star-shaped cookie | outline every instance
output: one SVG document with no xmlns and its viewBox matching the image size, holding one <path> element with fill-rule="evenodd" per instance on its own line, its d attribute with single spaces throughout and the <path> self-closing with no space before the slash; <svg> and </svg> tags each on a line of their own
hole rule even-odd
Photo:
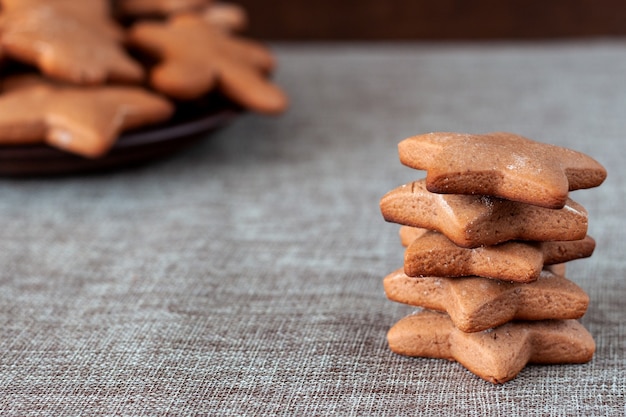
<svg viewBox="0 0 626 417">
<path fill-rule="evenodd" d="M 605 168 L 592 158 L 582 153 L 552 145 L 536 142 L 518 135 L 500 132 L 481 135 L 441 132 L 437 132 L 407 138 L 398 144 L 400 161 L 409 167 L 427 171 L 426 183 L 428 191 L 449 194 L 466 194 L 489 195 L 549 208 L 561 208 L 567 203 L 568 191 L 599 186 L 607 176 Z"/>
<path fill-rule="evenodd" d="M 434 231 L 429 231 L 413 241 L 405 250 L 404 261 L 404 270 L 407 275 L 412 277 L 423 276 L 433 276 L 452 277 L 475 276 L 525 283 L 535 281 L 545 265 L 551 265 L 591 256 L 595 248 L 595 241 L 588 236 L 580 240 L 569 241 L 525 242 L 512 241 L 490 246 L 482 246 L 475 248 L 463 248 L 458 246 L 442 234 Z"/>
<path fill-rule="evenodd" d="M 511 240 L 553 241 L 558 240 L 579 240 L 586 236 L 588 224 L 588 215 L 584 208 L 569 198 L 562 209 L 551 209 L 488 196 L 449 194 L 438 194 L 427 191 L 424 180 L 419 180 L 399 187 L 387 193 L 380 201 L 381 212 L 385 220 L 393 223 L 439 231 L 459 246 L 470 248 L 486 245 L 492 245 Z"/>
<path fill-rule="evenodd" d="M 428 232 L 430 230 L 421 228 L 408 226 L 401 226 L 399 229 L 399 233 L 400 241 L 402 246 L 407 247 L 416 239 Z M 566 272 L 566 263 L 557 263 L 559 264 L 544 265 L 544 269 L 545 269 L 557 275 L 564 276 Z"/>
<path fill-rule="evenodd" d="M 6 55 L 25 63 L 37 66 L 43 73 L 52 78 L 78 84 L 101 84 L 108 80 L 131 83 L 137 83 L 142 81 L 144 74 L 142 67 L 127 54 L 119 41 L 112 35 L 104 33 L 100 30 L 94 30 L 94 25 L 82 19 L 79 15 L 46 3 L 36 7 L 20 8 L 3 13 L 0 17 L 0 26 L 2 31 L 1 44 Z"/>
<path fill-rule="evenodd" d="M 53 6 L 57 12 L 64 14 L 69 14 L 74 17 L 89 25 L 91 29 L 111 38 L 120 41 L 124 40 L 124 32 L 122 28 L 112 17 L 109 0 L 56 0 L 52 1 L 48 0 L 0 0 L 4 13 L 10 13 L 20 9 L 31 9 L 46 6 Z"/>
<path fill-rule="evenodd" d="M 133 26 L 129 33 L 129 40 L 133 45 L 157 56 L 162 61 L 151 71 L 151 83 L 155 89 L 173 98 L 184 100 L 192 99 L 202 96 L 216 87 L 225 95 L 242 106 L 263 113 L 279 113 L 287 107 L 287 100 L 282 91 L 268 80 L 267 73 L 274 67 L 274 58 L 266 48 L 255 42 L 236 37 L 212 25 L 200 16 L 192 14 L 181 14 L 173 17 L 165 23 L 149 22 L 140 22 Z"/>
<path fill-rule="evenodd" d="M 448 313 L 455 326 L 465 332 L 477 332 L 501 325 L 514 320 L 578 319 L 583 316 L 588 307 L 589 297 L 580 287 L 566 278 L 555 274 L 547 270 L 543 270 L 538 280 L 527 284 L 506 282 L 477 277 L 459 278 L 429 277 L 408 277 L 401 268 L 386 276 L 383 281 L 385 291 L 388 298 L 392 301 Z"/>
<path fill-rule="evenodd" d="M 439 358 L 457 361 L 479 377 L 494 384 L 506 382 L 516 377 L 528 363 L 543 364 L 585 363 L 591 360 L 595 351 L 595 342 L 587 330 L 577 320 L 545 320 L 529 322 L 511 322 L 496 328 L 474 333 L 467 333 L 457 329 L 447 315 L 430 311 L 423 311 L 404 318 L 394 325 L 388 332 L 388 342 L 391 350 L 401 355 L 421 357 Z"/>
<path fill-rule="evenodd" d="M 133 128 L 166 120 L 173 112 L 173 105 L 166 99 L 137 87 L 125 86 L 96 86 L 90 87 L 48 83 L 34 75 L 6 79 L 5 84 L 5 92 L 0 97 L 0 144 L 46 143 L 52 146 L 87 157 L 93 158 L 101 156 L 108 152 L 122 131 Z"/>
</svg>

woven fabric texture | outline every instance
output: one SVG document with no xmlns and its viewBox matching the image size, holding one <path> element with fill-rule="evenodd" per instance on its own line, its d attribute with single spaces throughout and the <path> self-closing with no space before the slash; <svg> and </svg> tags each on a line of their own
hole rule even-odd
<svg viewBox="0 0 626 417">
<path fill-rule="evenodd" d="M 624 223 L 626 156 L 626 43 L 613 41 L 557 43 L 272 45 L 280 60 L 276 81 L 290 93 L 291 109 L 277 119 L 248 114 L 185 151 L 146 166 L 98 175 L 40 179 L 0 179 L 0 416 L 313 416 L 514 415 L 537 416 L 624 416 L 626 383 L 626 276 Z M 407 358 L 389 352 L 385 332 L 412 309 L 385 299 L 381 279 L 403 264 L 397 225 L 385 223 L 378 209 L 379 198 L 389 190 L 425 175 L 399 164 L 396 144 L 414 134 L 440 130 L 467 132 L 509 131 L 590 154 L 607 167 L 610 176 L 600 188 L 571 193 L 589 211 L 589 233 L 598 243 L 593 257 L 568 264 L 568 276 L 590 294 L 590 307 L 581 321 L 598 345 L 593 361 L 585 365 L 527 366 L 514 381 L 497 386 L 481 380 L 456 363 L 443 360 Z"/>
</svg>

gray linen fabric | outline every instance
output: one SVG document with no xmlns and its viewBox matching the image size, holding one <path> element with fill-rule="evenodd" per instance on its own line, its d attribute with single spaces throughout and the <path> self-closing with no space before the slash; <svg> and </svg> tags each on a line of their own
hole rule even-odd
<svg viewBox="0 0 626 417">
<path fill-rule="evenodd" d="M 624 416 L 626 382 L 626 266 L 623 246 L 626 168 L 626 42 L 608 41 L 532 44 L 448 44 L 274 45 L 280 61 L 277 82 L 287 89 L 292 101 L 290 112 L 276 118 L 247 115 L 188 150 L 148 166 L 101 175 L 50 179 L 0 179 L 0 416 L 163 416 L 186 415 L 264 416 L 338 415 L 343 416 L 481 415 L 570 416 Z M 587 152 L 608 167 L 609 177 L 600 188 L 577 191 L 571 196 L 590 211 L 589 233 L 598 241 L 594 257 L 569 264 L 568 276 L 590 294 L 591 304 L 582 321 L 598 345 L 593 361 L 585 365 L 529 366 L 514 380 L 498 387 L 479 379 L 455 362 L 400 357 L 388 351 L 385 336 L 389 327 L 413 309 L 385 299 L 381 279 L 403 263 L 396 225 L 383 222 L 378 207 L 379 198 L 390 189 L 424 175 L 399 164 L 395 144 L 409 135 L 438 130 L 473 132 L 507 131 Z"/>
</svg>

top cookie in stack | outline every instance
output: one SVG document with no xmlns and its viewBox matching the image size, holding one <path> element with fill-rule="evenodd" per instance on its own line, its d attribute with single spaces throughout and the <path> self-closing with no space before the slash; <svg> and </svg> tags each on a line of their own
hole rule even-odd
<svg viewBox="0 0 626 417">
<path fill-rule="evenodd" d="M 588 297 L 579 287 L 564 277 L 564 262 L 590 256 L 595 248 L 595 241 L 587 235 L 587 213 L 584 208 L 569 198 L 569 191 L 599 186 L 606 177 L 606 170 L 589 156 L 564 148 L 540 143 L 509 133 L 478 135 L 451 133 L 431 133 L 406 139 L 399 144 L 400 161 L 409 167 L 427 171 L 426 178 L 400 187 L 386 194 L 379 202 L 383 216 L 388 221 L 401 224 L 401 236 L 405 251 L 404 267 L 384 279 L 386 293 L 391 300 L 428 309 L 403 319 L 390 330 L 388 338 L 391 349 L 398 353 L 413 356 L 441 357 L 459 361 L 474 373 L 491 382 L 504 382 L 514 377 L 527 362 L 548 363 L 576 363 L 589 361 L 596 346 L 589 334 L 577 321 L 587 310 Z M 552 355 L 551 346 L 561 350 L 561 355 Z"/>
<path fill-rule="evenodd" d="M 426 186 L 429 192 L 449 194 L 487 195 L 548 208 L 563 208 L 567 201 L 569 191 L 595 187 L 601 184 L 606 177 L 606 170 L 597 162 L 588 156 L 578 152 L 557 146 L 536 142 L 515 134 L 498 132 L 484 135 L 477 135 L 453 133 L 433 133 L 407 138 L 399 144 L 400 161 L 411 168 L 427 171 Z"/>
</svg>

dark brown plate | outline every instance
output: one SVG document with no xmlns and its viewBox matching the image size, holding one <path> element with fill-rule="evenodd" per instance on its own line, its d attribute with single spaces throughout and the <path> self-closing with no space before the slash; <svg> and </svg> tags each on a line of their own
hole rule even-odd
<svg viewBox="0 0 626 417">
<path fill-rule="evenodd" d="M 116 144 L 106 156 L 96 159 L 87 159 L 44 145 L 0 146 L 0 176 L 17 177 L 63 175 L 97 172 L 137 165 L 168 156 L 200 139 L 207 138 L 211 132 L 224 126 L 233 120 L 242 111 L 238 107 L 220 97 L 208 96 L 201 100 L 177 105 L 175 115 L 166 123 L 148 128 L 128 132 L 121 135 Z"/>
</svg>

